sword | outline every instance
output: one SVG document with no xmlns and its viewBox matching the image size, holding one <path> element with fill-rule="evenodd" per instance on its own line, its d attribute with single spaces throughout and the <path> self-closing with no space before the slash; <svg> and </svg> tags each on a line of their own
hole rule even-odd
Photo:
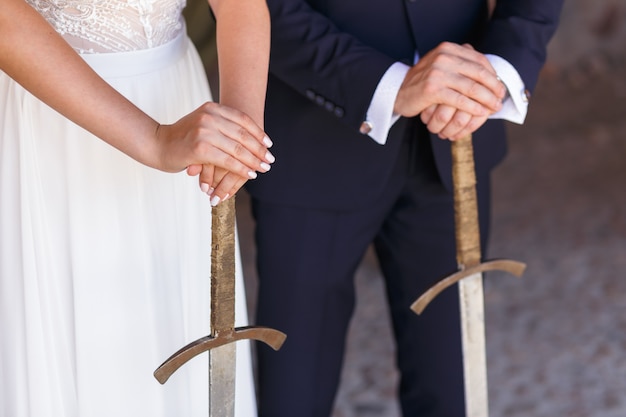
<svg viewBox="0 0 626 417">
<path fill-rule="evenodd" d="M 445 289 L 458 282 L 460 301 L 466 413 L 466 417 L 488 417 L 487 366 L 486 368 L 484 303 L 482 276 L 483 272 L 494 270 L 502 270 L 519 277 L 523 274 L 526 264 L 510 260 L 495 260 L 481 263 L 480 237 L 476 193 L 476 183 L 472 139 L 470 134 L 469 136 L 451 143 L 454 193 L 455 228 L 457 259 L 459 270 L 440 281 L 419 297 L 410 308 L 416 313 L 420 315 L 430 301 Z"/>
<path fill-rule="evenodd" d="M 155 377 L 162 385 L 179 368 L 194 357 L 205 352 L 209 351 L 209 417 L 234 417 L 236 353 L 236 341 L 246 339 L 262 341 L 276 350 L 280 349 L 286 337 L 284 333 L 270 328 L 257 326 L 235 327 L 235 197 L 223 202 L 212 209 L 211 288 L 211 311 L 210 316 L 211 334 L 190 343 L 172 355 L 153 372 Z"/>
</svg>

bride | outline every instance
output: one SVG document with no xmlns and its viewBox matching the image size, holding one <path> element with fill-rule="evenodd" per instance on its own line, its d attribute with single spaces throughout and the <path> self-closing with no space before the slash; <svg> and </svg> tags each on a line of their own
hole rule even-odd
<svg viewBox="0 0 626 417">
<path fill-rule="evenodd" d="M 185 0 L 3 0 L 0 10 L 0 417 L 171 417 L 204 416 L 207 412 L 207 354 L 182 367 L 163 387 L 151 376 L 155 368 L 180 347 L 209 333 L 210 208 L 232 195 L 247 181 L 268 170 L 274 158 L 267 149 L 272 143 L 262 130 L 269 47 L 269 17 L 263 0 L 249 0 L 243 8 L 237 0 L 208 0 L 216 19 L 220 72 L 220 104 L 212 103 L 204 71 L 196 52 L 187 37 L 181 13 Z M 248 417 L 256 414 L 249 350 L 239 343 L 236 415 Z M 245 297 L 239 272 L 237 325 L 245 323 Z"/>
</svg>

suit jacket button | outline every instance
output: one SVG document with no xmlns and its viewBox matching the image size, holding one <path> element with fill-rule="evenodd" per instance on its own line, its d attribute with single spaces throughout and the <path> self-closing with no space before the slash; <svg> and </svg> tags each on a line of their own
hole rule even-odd
<svg viewBox="0 0 626 417">
<path fill-rule="evenodd" d="M 368 121 L 364 121 L 361 125 L 359 130 L 361 134 L 363 134 L 365 135 L 370 133 L 373 128 L 373 127 L 372 123 Z"/>
<path fill-rule="evenodd" d="M 332 112 L 335 108 L 335 106 L 333 102 L 327 101 L 324 106 L 327 111 Z"/>
<path fill-rule="evenodd" d="M 324 105 L 326 101 L 324 97 L 320 95 L 318 95 L 315 97 L 315 101 L 318 105 L 322 106 Z"/>
<path fill-rule="evenodd" d="M 307 89 L 305 93 L 306 97 L 311 100 L 314 101 L 316 97 L 316 95 L 314 91 L 310 89 Z"/>
<path fill-rule="evenodd" d="M 335 116 L 340 118 L 344 116 L 344 109 L 341 107 L 335 107 L 334 111 L 333 112 Z"/>
</svg>

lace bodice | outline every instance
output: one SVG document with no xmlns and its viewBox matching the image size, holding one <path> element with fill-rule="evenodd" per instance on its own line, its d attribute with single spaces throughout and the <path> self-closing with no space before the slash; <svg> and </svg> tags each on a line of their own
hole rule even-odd
<svg viewBox="0 0 626 417">
<path fill-rule="evenodd" d="M 70 44 L 77 51 L 83 53 L 92 53 L 130 51 L 144 49 L 159 46 L 175 38 L 184 27 L 182 13 L 186 0 L 27 0 L 35 9 L 39 11 Z"/>
</svg>

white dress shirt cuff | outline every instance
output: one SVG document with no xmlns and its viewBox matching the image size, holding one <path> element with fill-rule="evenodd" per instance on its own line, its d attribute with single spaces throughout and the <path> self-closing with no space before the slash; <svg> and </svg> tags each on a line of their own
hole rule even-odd
<svg viewBox="0 0 626 417">
<path fill-rule="evenodd" d="M 485 54 L 498 75 L 507 88 L 508 92 L 507 98 L 504 101 L 501 110 L 495 113 L 488 118 L 492 119 L 504 119 L 519 124 L 523 124 L 527 114 L 528 106 L 530 95 L 516 69 L 506 60 L 496 55 Z"/>
<path fill-rule="evenodd" d="M 396 61 L 385 73 L 376 88 L 366 115 L 366 119 L 361 126 L 361 133 L 366 134 L 376 142 L 382 145 L 386 143 L 389 131 L 400 116 L 394 113 L 393 110 L 398 92 L 411 66 Z M 507 88 L 508 92 L 507 98 L 504 100 L 502 109 L 489 117 L 491 119 L 504 119 L 519 124 L 523 124 L 527 114 L 530 95 L 516 69 L 506 60 L 496 55 L 487 54 L 486 56 Z"/>
<path fill-rule="evenodd" d="M 410 67 L 400 62 L 397 62 L 390 66 L 381 79 L 375 91 L 366 115 L 366 119 L 361 126 L 361 133 L 366 134 L 379 144 L 383 145 L 386 143 L 389 131 L 393 125 L 401 116 L 393 112 L 397 94 Z"/>
</svg>

